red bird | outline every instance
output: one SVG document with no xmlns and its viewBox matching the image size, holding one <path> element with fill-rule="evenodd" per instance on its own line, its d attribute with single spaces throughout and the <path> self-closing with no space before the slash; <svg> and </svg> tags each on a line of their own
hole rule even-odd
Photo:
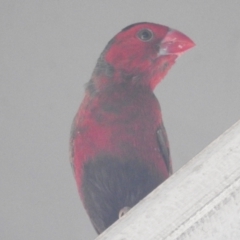
<svg viewBox="0 0 240 240">
<path fill-rule="evenodd" d="M 167 137 L 162 119 L 162 115 L 159 103 L 153 91 L 156 86 L 164 77 L 175 62 L 178 56 L 195 45 L 186 35 L 163 25 L 143 22 L 130 25 L 117 34 L 107 45 L 98 60 L 91 78 L 86 87 L 85 96 L 74 119 L 71 134 L 71 149 L 72 165 L 81 199 L 94 227 L 98 233 L 102 232 L 118 219 L 127 209 L 132 207 L 172 174 L 172 167 Z"/>
</svg>

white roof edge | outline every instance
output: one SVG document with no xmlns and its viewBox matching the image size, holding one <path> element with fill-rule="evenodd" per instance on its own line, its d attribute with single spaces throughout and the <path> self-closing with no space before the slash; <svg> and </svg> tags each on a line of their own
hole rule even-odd
<svg viewBox="0 0 240 240">
<path fill-rule="evenodd" d="M 175 239 L 182 240 L 190 239 L 192 240 L 229 239 L 233 240 L 240 239 L 240 120 L 230 128 L 178 171 L 127 213 L 127 215 L 115 223 L 97 238 L 97 240 L 147 240 L 158 239 L 171 240 Z"/>
</svg>

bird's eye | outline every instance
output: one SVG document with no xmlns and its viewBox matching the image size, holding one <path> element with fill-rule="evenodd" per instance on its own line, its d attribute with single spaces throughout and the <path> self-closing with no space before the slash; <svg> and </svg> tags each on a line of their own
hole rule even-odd
<svg viewBox="0 0 240 240">
<path fill-rule="evenodd" d="M 151 30 L 147 29 L 143 29 L 139 31 L 137 35 L 140 40 L 146 42 L 146 41 L 150 41 L 153 37 L 153 34 Z"/>
</svg>

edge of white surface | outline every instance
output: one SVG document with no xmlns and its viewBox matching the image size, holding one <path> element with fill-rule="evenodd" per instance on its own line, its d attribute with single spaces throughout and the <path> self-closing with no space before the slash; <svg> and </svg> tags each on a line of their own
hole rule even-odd
<svg viewBox="0 0 240 240">
<path fill-rule="evenodd" d="M 97 240 L 118 240 L 129 239 L 133 240 L 148 239 L 162 239 L 166 240 L 177 239 L 186 239 L 183 237 L 196 229 L 204 223 L 205 219 L 212 216 L 231 200 L 235 195 L 240 193 L 240 121 L 239 121 L 225 132 L 183 167 L 151 193 L 132 209 L 128 213 L 127 215 L 115 223 L 97 238 Z"/>
</svg>

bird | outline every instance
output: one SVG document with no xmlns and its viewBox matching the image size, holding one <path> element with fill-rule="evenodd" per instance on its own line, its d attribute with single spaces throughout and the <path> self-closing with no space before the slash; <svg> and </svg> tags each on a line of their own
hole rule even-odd
<svg viewBox="0 0 240 240">
<path fill-rule="evenodd" d="M 129 210 L 172 174 L 172 164 L 166 131 L 163 123 L 161 110 L 159 102 L 154 93 L 155 88 L 165 76 L 173 65 L 178 57 L 195 45 L 191 39 L 181 32 L 160 24 L 145 22 L 140 22 L 128 26 L 123 29 L 110 40 L 99 57 L 90 79 L 86 85 L 84 97 L 72 124 L 70 139 L 70 159 L 79 194 L 85 209 L 97 233 L 101 233 L 121 217 L 125 215 Z"/>
</svg>

